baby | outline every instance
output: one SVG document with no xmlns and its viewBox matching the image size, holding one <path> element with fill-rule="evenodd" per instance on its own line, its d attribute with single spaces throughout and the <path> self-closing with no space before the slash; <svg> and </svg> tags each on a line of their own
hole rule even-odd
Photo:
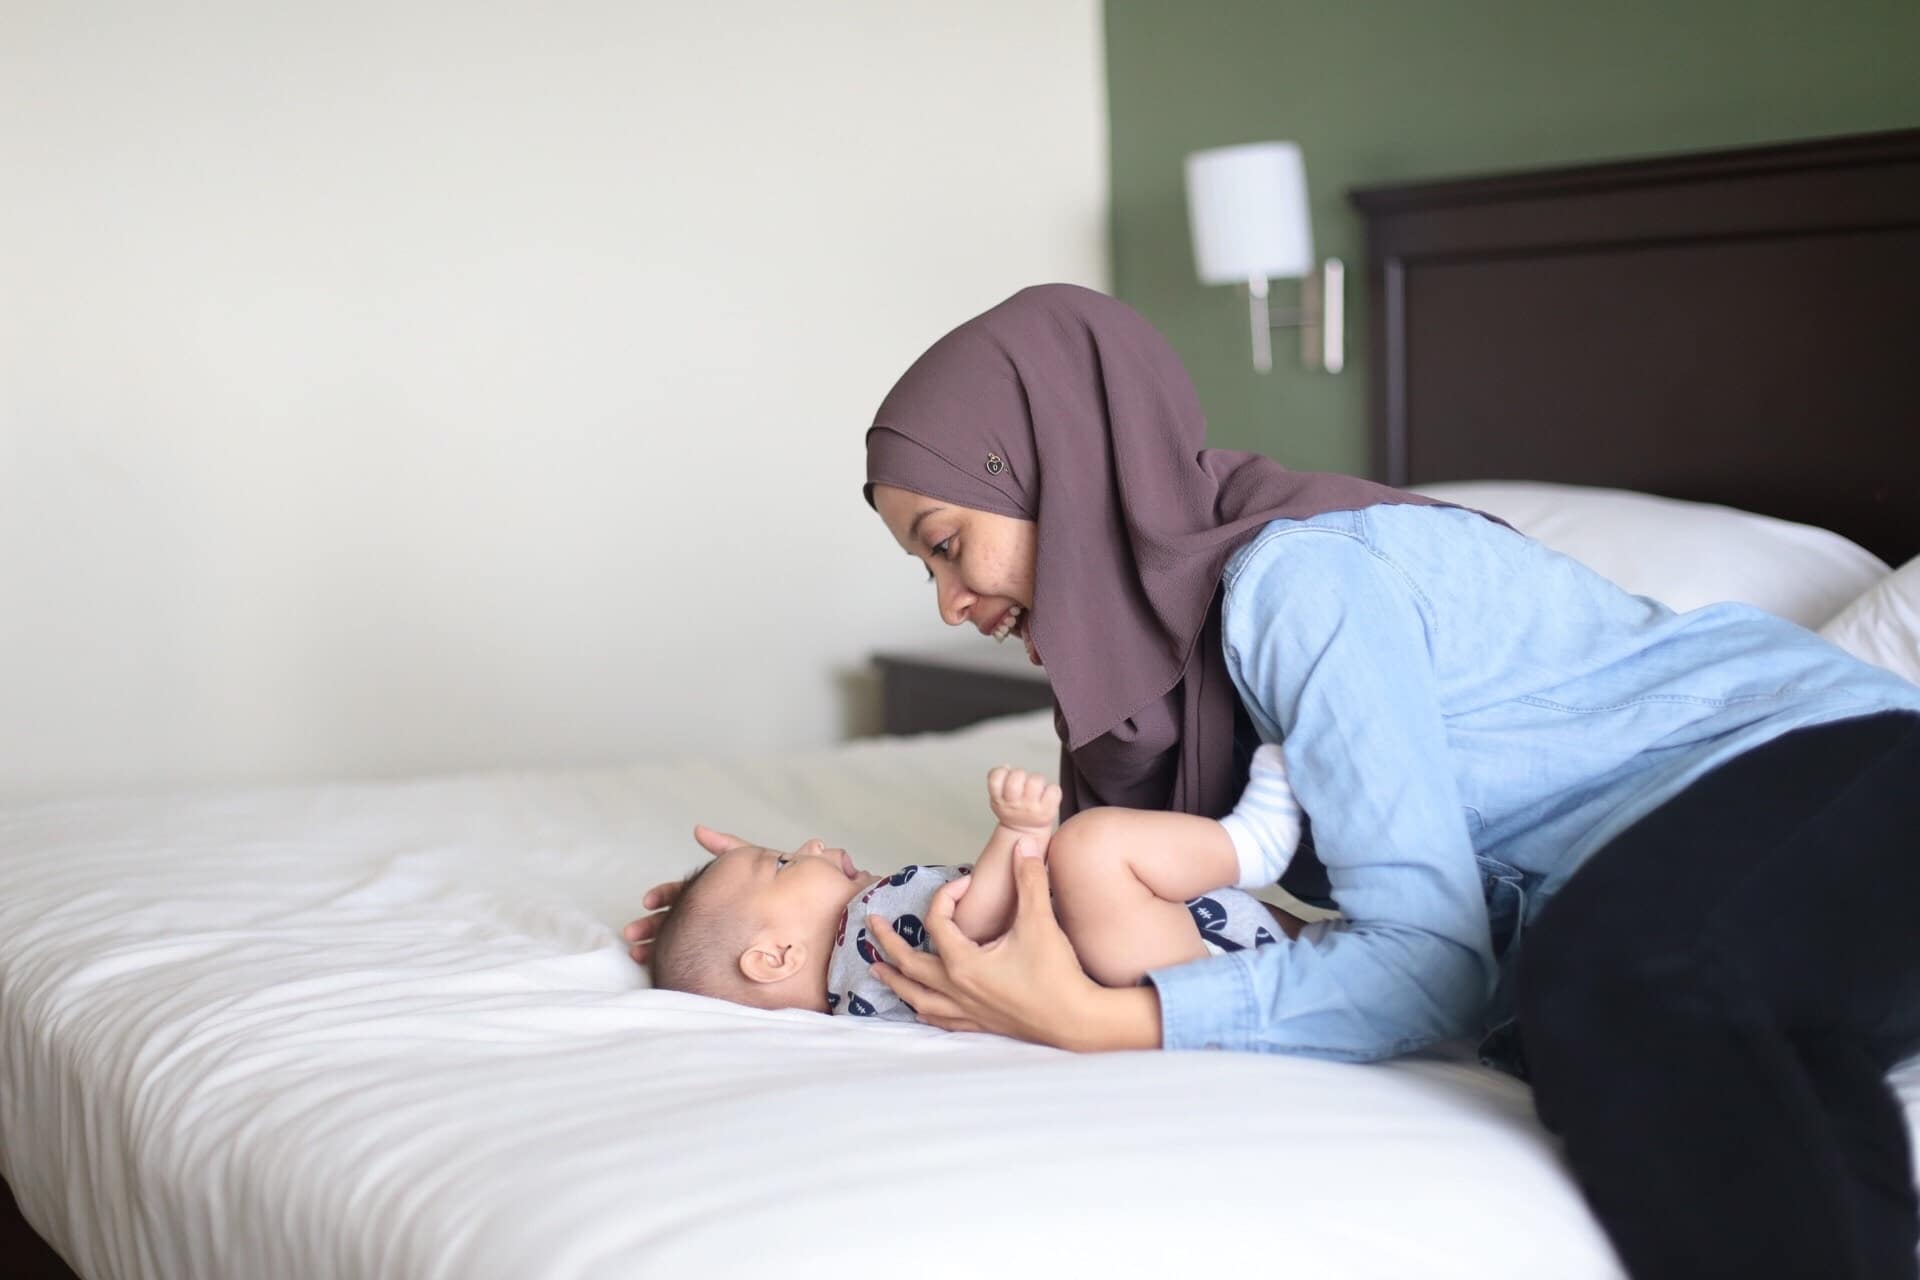
<svg viewBox="0 0 1920 1280">
<path fill-rule="evenodd" d="M 1107 986 L 1135 985 L 1150 971 L 1215 954 L 1268 945 L 1301 929 L 1301 920 L 1230 886 L 1274 884 L 1298 843 L 1300 822 L 1277 747 L 1262 747 L 1255 757 L 1253 776 L 1236 811 L 1219 821 L 1181 814 L 1096 807 L 1076 815 L 1054 831 L 1062 791 L 1040 775 L 1001 766 L 988 774 L 988 800 L 997 824 L 974 866 L 906 866 L 886 877 L 861 871 L 845 851 L 812 839 L 790 853 L 745 844 L 724 852 L 688 877 L 654 939 L 650 973 L 656 988 L 697 993 L 762 1008 L 794 1008 L 911 1022 L 916 1014 L 868 971 L 882 957 L 861 922 L 870 914 L 886 919 L 907 944 L 932 952 L 923 924 L 935 890 L 961 876 L 972 876 L 954 910 L 955 925 L 979 943 L 1007 932 L 1016 906 L 1013 860 L 1016 843 L 1030 840 L 1048 860 L 1055 912 L 1090 977 Z"/>
</svg>

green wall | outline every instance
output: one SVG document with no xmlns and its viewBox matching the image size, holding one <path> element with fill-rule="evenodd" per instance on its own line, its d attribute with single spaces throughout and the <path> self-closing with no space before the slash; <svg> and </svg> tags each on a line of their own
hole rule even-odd
<svg viewBox="0 0 1920 1280">
<path fill-rule="evenodd" d="M 1920 126 L 1920 0 L 1193 0 L 1107 0 L 1105 11 L 1111 119 L 1115 291 L 1142 310 L 1173 342 L 1198 384 L 1216 446 L 1259 449 L 1299 468 L 1365 471 L 1367 429 L 1363 238 L 1344 193 L 1355 186 Z M 1194 275 L 1182 184 L 1183 156 L 1202 147 L 1268 139 L 1295 139 L 1305 154 L 1317 251 L 1349 262 L 1349 365 L 1337 377 L 1302 371 L 1292 334 L 1275 334 L 1275 369 L 1264 377 L 1251 370 L 1243 290 L 1199 285 Z M 1276 302 L 1291 302 L 1292 283 L 1275 287 Z"/>
</svg>

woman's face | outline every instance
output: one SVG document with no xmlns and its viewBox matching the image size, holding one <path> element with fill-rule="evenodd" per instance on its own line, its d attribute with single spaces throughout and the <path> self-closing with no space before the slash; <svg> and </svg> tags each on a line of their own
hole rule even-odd
<svg viewBox="0 0 1920 1280">
<path fill-rule="evenodd" d="M 939 614 L 950 625 L 971 624 L 982 634 L 1000 639 L 1012 634 L 1025 641 L 1030 659 L 1038 666 L 1039 659 L 1029 637 L 1037 542 L 1034 522 L 952 504 L 883 484 L 874 485 L 874 505 L 899 545 L 910 555 L 923 562 L 936 589 Z"/>
</svg>

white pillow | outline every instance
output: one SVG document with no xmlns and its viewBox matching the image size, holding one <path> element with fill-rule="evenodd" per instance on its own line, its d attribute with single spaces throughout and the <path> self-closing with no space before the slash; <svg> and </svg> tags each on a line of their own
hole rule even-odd
<svg viewBox="0 0 1920 1280">
<path fill-rule="evenodd" d="M 1870 552 L 1832 531 L 1717 505 L 1676 500 L 1635 492 L 1536 482 L 1480 481 L 1423 485 L 1418 492 L 1501 517 L 1518 530 L 1583 563 L 1634 594 L 1649 596 L 1681 612 L 1719 601 L 1741 601 L 1814 629 L 1888 574 L 1888 566 Z"/>
<path fill-rule="evenodd" d="M 1859 659 L 1886 668 L 1920 685 L 1920 557 L 1916 557 L 1859 597 L 1819 630 L 1822 636 Z"/>
</svg>

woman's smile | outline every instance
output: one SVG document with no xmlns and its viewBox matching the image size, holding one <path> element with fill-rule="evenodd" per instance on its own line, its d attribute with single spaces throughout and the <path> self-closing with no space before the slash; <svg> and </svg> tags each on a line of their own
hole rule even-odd
<svg viewBox="0 0 1920 1280">
<path fill-rule="evenodd" d="M 1030 630 L 1031 610 L 1018 604 L 1009 606 L 991 627 L 979 626 L 980 633 L 1002 643 L 1011 636 L 1018 636 L 1024 643 L 1030 663 L 1035 666 L 1042 665 L 1032 639 Z"/>
</svg>

